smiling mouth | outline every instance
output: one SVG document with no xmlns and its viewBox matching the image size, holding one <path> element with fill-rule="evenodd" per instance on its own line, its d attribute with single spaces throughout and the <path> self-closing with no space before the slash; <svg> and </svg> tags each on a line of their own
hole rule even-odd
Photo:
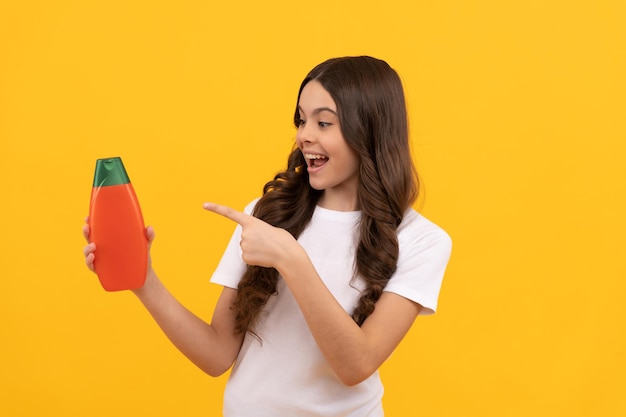
<svg viewBox="0 0 626 417">
<path fill-rule="evenodd" d="M 325 155 L 313 154 L 304 154 L 305 157 L 309 166 L 310 167 L 315 168 L 320 167 L 324 165 L 328 162 L 328 157 L 324 156 Z"/>
</svg>

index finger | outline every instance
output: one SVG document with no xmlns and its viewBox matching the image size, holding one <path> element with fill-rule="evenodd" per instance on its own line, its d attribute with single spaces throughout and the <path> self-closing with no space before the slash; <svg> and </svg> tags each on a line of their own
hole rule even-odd
<svg viewBox="0 0 626 417">
<path fill-rule="evenodd" d="M 205 210 L 211 211 L 222 216 L 234 221 L 243 226 L 250 223 L 255 218 L 253 217 L 227 206 L 216 204 L 217 203 L 206 202 L 203 206 Z"/>
</svg>

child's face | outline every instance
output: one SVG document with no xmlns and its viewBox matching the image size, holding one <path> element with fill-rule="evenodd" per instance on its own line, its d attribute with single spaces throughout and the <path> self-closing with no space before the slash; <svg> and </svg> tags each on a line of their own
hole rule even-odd
<svg viewBox="0 0 626 417">
<path fill-rule="evenodd" d="M 345 211 L 357 210 L 357 196 L 359 160 L 354 151 L 349 147 L 342 134 L 337 113 L 336 104 L 330 95 L 319 82 L 314 80 L 306 84 L 301 93 L 298 107 L 300 120 L 295 142 L 307 160 L 310 185 L 315 189 L 324 191 L 319 204 L 326 208 Z"/>
</svg>

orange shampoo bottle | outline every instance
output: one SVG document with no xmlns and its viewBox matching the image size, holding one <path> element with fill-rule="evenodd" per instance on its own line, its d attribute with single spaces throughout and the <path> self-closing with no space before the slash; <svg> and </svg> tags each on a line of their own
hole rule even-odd
<svg viewBox="0 0 626 417">
<path fill-rule="evenodd" d="M 88 222 L 90 227 L 89 241 L 96 243 L 94 267 L 103 288 L 107 291 L 115 291 L 135 289 L 142 287 L 146 277 L 148 262 L 148 252 L 144 221 L 138 200 L 120 157 L 97 159 L 91 197 Z"/>
</svg>

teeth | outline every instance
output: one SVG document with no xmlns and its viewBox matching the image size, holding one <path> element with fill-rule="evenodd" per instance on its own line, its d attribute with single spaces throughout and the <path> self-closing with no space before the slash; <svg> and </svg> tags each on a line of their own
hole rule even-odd
<svg viewBox="0 0 626 417">
<path fill-rule="evenodd" d="M 323 155 L 313 154 L 304 154 L 305 158 L 308 159 L 327 159 L 327 157 Z"/>
</svg>

